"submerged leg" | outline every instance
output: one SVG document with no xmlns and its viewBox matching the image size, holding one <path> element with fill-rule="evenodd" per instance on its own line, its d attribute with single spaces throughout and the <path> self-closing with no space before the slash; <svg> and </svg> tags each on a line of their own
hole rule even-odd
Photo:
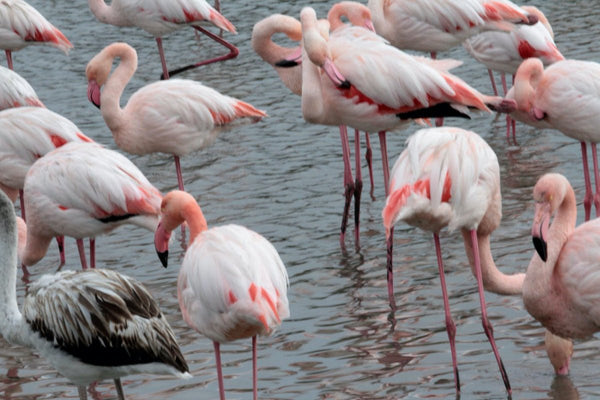
<svg viewBox="0 0 600 400">
<path fill-rule="evenodd" d="M 217 373 L 218 379 L 220 400 L 225 400 L 225 396 L 223 379 L 221 362 L 220 351 L 220 344 L 217 342 L 213 342 L 215 353 Z"/>
<path fill-rule="evenodd" d="M 116 378 L 114 379 L 115 387 L 117 392 L 118 400 L 125 400 L 123 389 L 120 378 Z"/>
<path fill-rule="evenodd" d="M 585 186 L 584 205 L 585 217 L 585 221 L 589 221 L 591 212 L 591 205 L 593 200 L 593 196 L 591 186 L 591 182 L 589 174 L 587 155 L 587 146 L 585 142 L 581 142 L 581 147 L 583 166 L 584 178 Z"/>
<path fill-rule="evenodd" d="M 342 146 L 342 151 L 344 167 L 344 190 L 345 200 L 341 225 L 340 241 L 340 245 L 344 246 L 346 227 L 347 229 L 347 223 L 349 212 L 349 206 L 355 190 L 350 161 L 350 149 L 346 126 L 340 125 L 339 129 L 340 131 L 340 138 Z"/>
<path fill-rule="evenodd" d="M 76 239 L 76 241 L 79 253 L 82 269 L 87 269 L 87 263 L 84 246 L 83 241 L 83 239 Z"/>
<path fill-rule="evenodd" d="M 253 367 L 252 365 L 253 377 L 253 400 L 257 400 L 258 396 L 257 395 L 257 339 L 256 335 L 252 337 L 252 359 Z"/>
<path fill-rule="evenodd" d="M 161 75 L 161 80 L 164 80 L 169 79 L 169 72 L 167 68 L 166 61 L 162 45 L 162 39 L 159 37 L 157 37 L 156 40 L 159 52 L 159 55 L 161 60 L 161 64 L 163 72 Z"/>
<path fill-rule="evenodd" d="M 354 199 L 354 203 L 355 235 L 355 246 L 358 247 L 360 243 L 360 228 L 359 230 L 360 204 L 361 196 L 363 184 L 362 177 L 361 165 L 360 148 L 360 132 L 357 130 L 355 130 L 355 180 Z"/>
<path fill-rule="evenodd" d="M 493 90 L 495 96 L 498 96 L 498 93 L 497 88 L 495 82 L 493 71 L 490 69 L 488 69 L 488 72 L 492 86 Z"/>
<path fill-rule="evenodd" d="M 597 151 L 596 147 L 596 143 L 591 143 L 591 147 L 593 160 L 595 187 L 594 203 L 596 211 L 596 217 L 600 216 L 600 175 L 598 167 Z"/>
<path fill-rule="evenodd" d="M 370 182 L 370 196 L 372 201 L 375 201 L 376 199 L 374 195 L 374 180 L 372 164 L 372 150 L 370 142 L 369 133 L 365 131 L 366 143 L 366 149 L 365 158 L 368 166 Z"/>
</svg>

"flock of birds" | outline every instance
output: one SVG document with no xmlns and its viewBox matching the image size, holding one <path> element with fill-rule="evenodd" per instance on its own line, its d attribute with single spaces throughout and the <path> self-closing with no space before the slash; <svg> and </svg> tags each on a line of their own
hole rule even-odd
<svg viewBox="0 0 600 400">
<path fill-rule="evenodd" d="M 389 305 L 395 307 L 393 288 L 393 227 L 401 221 L 433 233 L 441 284 L 457 394 L 461 390 L 455 345 L 456 328 L 450 312 L 439 234 L 442 229 L 461 230 L 467 255 L 478 284 L 483 323 L 509 396 L 512 390 L 487 315 L 484 290 L 502 294 L 522 294 L 526 310 L 546 328 L 546 349 L 557 374 L 568 374 L 573 339 L 585 338 L 600 330 L 598 287 L 600 222 L 590 219 L 592 202 L 600 213 L 600 174 L 597 163 L 600 63 L 564 59 L 554 43 L 552 29 L 540 9 L 518 6 L 507 0 L 369 0 L 367 5 L 346 0 L 333 5 L 324 20 L 310 7 L 303 8 L 299 18 L 276 14 L 255 23 L 251 47 L 276 70 L 285 86 L 301 97 L 303 118 L 310 123 L 339 126 L 344 166 L 344 201 L 340 238 L 343 246 L 351 202 L 354 197 L 355 242 L 358 247 L 361 190 L 360 130 L 365 132 L 372 196 L 373 178 L 369 132 L 377 132 L 381 146 L 386 203 L 382 213 L 386 236 Z M 271 334 L 289 314 L 287 271 L 275 247 L 261 235 L 237 224 L 209 228 L 198 203 L 185 189 L 178 158 L 210 146 L 221 130 L 266 117 L 265 111 L 192 80 L 172 78 L 177 72 L 238 56 L 237 48 L 198 24 L 207 22 L 224 31 L 235 32 L 235 26 L 204 0 L 112 0 L 89 0 L 90 9 L 100 22 L 120 26 L 138 26 L 156 38 L 164 79 L 141 87 L 121 108 L 120 97 L 137 68 L 137 52 L 126 43 L 110 43 L 87 64 L 88 99 L 98 107 L 119 148 L 130 154 L 164 153 L 174 156 L 179 189 L 163 195 L 126 156 L 97 144 L 69 120 L 45 108 L 29 84 L 13 71 L 12 52 L 34 43 L 46 43 L 66 52 L 73 46 L 63 34 L 23 0 L 5 0 L 0 3 L 0 47 L 5 50 L 9 69 L 0 68 L 0 260 L 0 331 L 6 340 L 36 349 L 78 387 L 80 399 L 87 398 L 86 387 L 97 380 L 114 379 L 119 398 L 124 398 L 120 377 L 133 373 L 152 373 L 189 377 L 189 370 L 172 331 L 155 300 L 141 283 L 117 272 L 95 268 L 95 237 L 126 223 L 152 230 L 158 258 L 167 266 L 170 233 L 178 227 L 189 230 L 189 242 L 177 282 L 180 309 L 187 325 L 214 341 L 220 399 L 225 399 L 219 344 L 252 337 L 253 361 L 253 398 L 257 398 L 256 336 Z M 500 171 L 495 153 L 477 133 L 444 125 L 444 118 L 468 118 L 471 110 L 507 113 L 507 139 L 515 135 L 514 120 L 559 131 L 581 142 L 585 181 L 585 223 L 576 229 L 577 204 L 572 186 L 561 174 L 544 174 L 533 188 L 535 212 L 532 230 L 535 253 L 525 274 L 504 275 L 493 262 L 489 237 L 501 221 Z M 188 25 L 228 48 L 225 55 L 168 71 L 160 37 Z M 44 257 L 55 237 L 64 263 L 64 236 L 76 238 L 83 270 L 45 275 L 29 286 L 20 311 L 16 297 L 16 279 L 19 262 L 23 273 Z M 436 53 L 461 44 L 490 70 L 494 95 L 483 95 L 449 71 L 461 62 L 436 58 Z M 410 137 L 391 171 L 387 160 L 386 133 L 413 124 L 430 125 Z M 355 179 L 352 172 L 347 126 L 355 129 Z M 587 158 L 587 143 L 591 146 L 596 192 L 592 191 Z M 502 71 L 503 95 L 498 95 L 492 71 Z M 285 34 L 294 44 L 288 48 L 273 41 L 275 34 Z M 15 217 L 13 205 L 20 197 L 22 217 Z M 410 54 L 402 50 L 429 52 L 432 58 Z M 504 73 L 513 74 L 513 87 L 509 91 Z M 89 237 L 89 264 L 84 249 L 84 239 Z"/>
</svg>

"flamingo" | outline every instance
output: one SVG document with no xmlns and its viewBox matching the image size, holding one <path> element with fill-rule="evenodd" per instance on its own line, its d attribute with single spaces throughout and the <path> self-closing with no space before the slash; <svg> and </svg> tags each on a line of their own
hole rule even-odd
<svg viewBox="0 0 600 400">
<path fill-rule="evenodd" d="M 430 52 L 434 59 L 437 52 L 447 50 L 460 44 L 469 37 L 477 34 L 485 30 L 510 30 L 513 23 L 535 24 L 538 18 L 534 15 L 530 15 L 513 3 L 507 0 L 465 0 L 461 1 L 439 0 L 424 0 L 417 2 L 409 0 L 368 0 L 368 6 L 372 12 L 373 22 L 377 33 L 389 40 L 392 45 L 400 49 Z"/>
<path fill-rule="evenodd" d="M 187 223 L 190 229 L 190 241 L 178 277 L 178 299 L 183 318 L 189 326 L 213 341 L 217 368 L 220 399 L 225 399 L 220 357 L 220 344 L 238 339 L 252 337 L 253 381 L 253 398 L 257 400 L 256 335 L 271 335 L 289 314 L 287 295 L 288 279 L 285 267 L 274 246 L 261 235 L 242 226 L 232 224 L 209 228 L 198 203 L 189 193 L 173 190 L 164 196 L 161 206 L 162 217 L 155 234 L 155 245 L 158 256 L 166 268 L 168 260 L 168 244 L 171 233 L 179 224 Z"/>
<path fill-rule="evenodd" d="M 239 122 L 245 118 L 255 121 L 265 117 L 266 113 L 243 101 L 224 95 L 196 81 L 177 79 L 155 82 L 145 86 L 134 93 L 124 108 L 120 108 L 120 98 L 126 85 L 137 69 L 137 55 L 135 49 L 125 43 L 114 43 L 106 47 L 89 62 L 86 69 L 86 74 L 88 81 L 88 99 L 101 109 L 103 118 L 110 129 L 117 145 L 125 151 L 134 154 L 166 153 L 174 155 L 179 189 L 183 190 L 183 180 L 180 167 L 179 157 L 206 147 L 212 144 L 218 133 L 233 122 Z M 110 75 L 113 59 L 117 57 L 121 58 L 118 67 Z"/>
<path fill-rule="evenodd" d="M 505 97 L 507 93 L 507 87 L 505 73 L 512 74 L 514 83 L 514 74 L 524 59 L 534 57 L 539 58 L 546 66 L 558 61 L 565 60 L 563 56 L 555 45 L 553 31 L 545 15 L 538 8 L 531 6 L 525 6 L 521 8 L 539 19 L 535 25 L 514 25 L 509 32 L 495 31 L 487 31 L 466 40 L 463 44 L 466 50 L 478 61 L 487 66 L 494 93 L 498 94 L 494 80 L 493 71 L 500 71 L 502 84 Z M 507 115 L 507 140 L 511 134 L 509 128 L 512 124 L 513 141 L 515 139 L 515 127 L 509 115 Z"/>
<path fill-rule="evenodd" d="M 554 334 L 564 338 L 586 338 L 600 330 L 600 322 L 596 311 L 600 305 L 597 294 L 597 283 L 599 267 L 598 245 L 600 245 L 600 219 L 588 221 L 575 228 L 577 213 L 577 208 L 574 191 L 569 182 L 564 176 L 556 173 L 549 173 L 540 177 L 533 189 L 533 199 L 535 203 L 535 210 L 532 227 L 532 237 L 536 251 L 529 264 L 523 286 L 523 302 L 527 311 L 547 329 Z"/>
<path fill-rule="evenodd" d="M 524 122 L 531 121 L 534 125 L 540 122 L 546 123 L 551 127 L 570 137 L 580 141 L 582 156 L 585 185 L 584 208 L 586 221 L 590 219 L 592 201 L 595 205 L 596 216 L 600 215 L 600 174 L 598 168 L 596 144 L 600 139 L 597 128 L 600 124 L 600 103 L 596 100 L 600 95 L 600 64 L 588 61 L 570 60 L 559 61 L 549 66 L 544 70 L 543 62 L 536 58 L 530 58 L 522 62 L 516 73 L 513 93 L 517 106 L 517 111 L 529 116 Z M 587 142 L 591 145 L 594 175 L 596 187 L 594 195 L 592 191 L 587 156 Z"/>
<path fill-rule="evenodd" d="M 103 147 L 96 143 L 69 142 L 38 159 L 30 168 L 26 177 L 24 187 L 25 207 L 27 214 L 27 228 L 26 242 L 19 256 L 26 274 L 26 267 L 35 264 L 45 255 L 51 238 L 64 235 L 76 238 L 82 267 L 86 269 L 87 265 L 83 243 L 83 238 L 90 237 L 90 267 L 95 268 L 95 236 L 108 232 L 123 224 L 133 224 L 154 231 L 157 225 L 162 195 L 145 177 L 134 164 L 121 154 Z"/>
<path fill-rule="evenodd" d="M 53 364 L 58 371 L 77 386 L 80 400 L 87 399 L 86 386 L 95 381 L 105 379 L 114 379 L 119 399 L 124 399 L 120 377 L 141 373 L 168 374 L 183 378 L 191 377 L 187 364 L 177 343 L 173 332 L 155 300 L 144 286 L 136 280 L 114 271 L 103 269 L 79 271 L 64 271 L 54 274 L 46 274 L 30 285 L 23 300 L 22 313 L 18 308 L 16 292 L 17 246 L 17 224 L 12 202 L 4 193 L 0 193 L 0 260 L 0 333 L 10 343 L 32 348 Z"/>
<path fill-rule="evenodd" d="M 160 79 L 167 79 L 171 76 L 189 69 L 216 62 L 234 58 L 239 54 L 238 48 L 199 25 L 203 22 L 208 22 L 225 31 L 236 33 L 235 26 L 204 0 L 112 0 L 110 5 L 105 4 L 105 0 L 88 0 L 88 4 L 92 12 L 100 22 L 117 26 L 136 26 L 154 36 L 157 44 L 163 72 Z M 227 48 L 230 52 L 225 55 L 180 68 L 172 71 L 168 71 L 162 45 L 162 36 L 186 26 L 191 26 Z"/>
<path fill-rule="evenodd" d="M 27 81 L 17 73 L 10 69 L 0 66 L 0 111 L 9 108 L 25 106 L 40 107 L 45 107 L 44 105 L 38 97 L 35 91 Z"/>
<path fill-rule="evenodd" d="M 489 111 L 488 105 L 499 111 L 504 111 L 506 101 L 496 97 L 484 96 L 446 70 L 458 64 L 453 60 L 433 60 L 413 57 L 388 44 L 384 39 L 374 33 L 359 27 L 344 28 L 343 34 L 329 34 L 323 23 L 318 26 L 315 11 L 307 6 L 301 13 L 301 22 L 303 31 L 302 106 L 303 116 L 307 122 L 329 125 L 345 125 L 368 132 L 379 132 L 385 185 L 387 191 L 389 174 L 385 132 L 402 128 L 412 119 L 447 116 L 469 117 L 465 112 L 468 107 Z"/>
<path fill-rule="evenodd" d="M 63 33 L 49 22 L 34 8 L 23 0 L 3 0 L 0 4 L 0 48 L 5 50 L 7 60 L 8 68 L 13 70 L 12 52 L 33 44 L 46 44 L 57 48 L 67 54 L 73 46 Z"/>
</svg>

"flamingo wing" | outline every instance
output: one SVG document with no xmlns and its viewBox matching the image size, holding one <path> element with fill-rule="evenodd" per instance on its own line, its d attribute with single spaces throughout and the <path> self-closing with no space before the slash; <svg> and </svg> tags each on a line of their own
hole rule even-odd
<svg viewBox="0 0 600 400">
<path fill-rule="evenodd" d="M 0 66 L 0 110 L 8 108 L 24 106 L 28 106 L 45 107 L 39 99 L 36 93 L 29 83 L 17 73 L 7 68 Z"/>
<path fill-rule="evenodd" d="M 288 277 L 283 263 L 273 245 L 259 234 L 237 225 L 227 225 L 209 229 L 198 236 L 187 251 L 178 280 L 178 290 L 180 306 L 185 320 L 190 326 L 215 341 L 224 342 L 253 335 L 257 333 L 265 335 L 271 334 L 289 314 L 287 295 Z"/>
</svg>

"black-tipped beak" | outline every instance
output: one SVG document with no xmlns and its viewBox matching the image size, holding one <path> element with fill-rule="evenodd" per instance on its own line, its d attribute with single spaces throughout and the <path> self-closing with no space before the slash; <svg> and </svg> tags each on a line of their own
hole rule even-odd
<svg viewBox="0 0 600 400">
<path fill-rule="evenodd" d="M 157 253 L 158 257 L 162 264 L 164 268 L 167 268 L 168 264 L 168 250 L 161 252 L 157 251 Z"/>
<path fill-rule="evenodd" d="M 279 61 L 274 64 L 276 67 L 287 68 L 295 67 L 296 66 L 301 64 L 295 60 L 290 60 L 284 59 L 280 61 Z"/>
<path fill-rule="evenodd" d="M 536 251 L 542 260 L 542 261 L 546 262 L 547 260 L 547 243 L 540 237 L 534 236 L 532 239 Z"/>
</svg>

